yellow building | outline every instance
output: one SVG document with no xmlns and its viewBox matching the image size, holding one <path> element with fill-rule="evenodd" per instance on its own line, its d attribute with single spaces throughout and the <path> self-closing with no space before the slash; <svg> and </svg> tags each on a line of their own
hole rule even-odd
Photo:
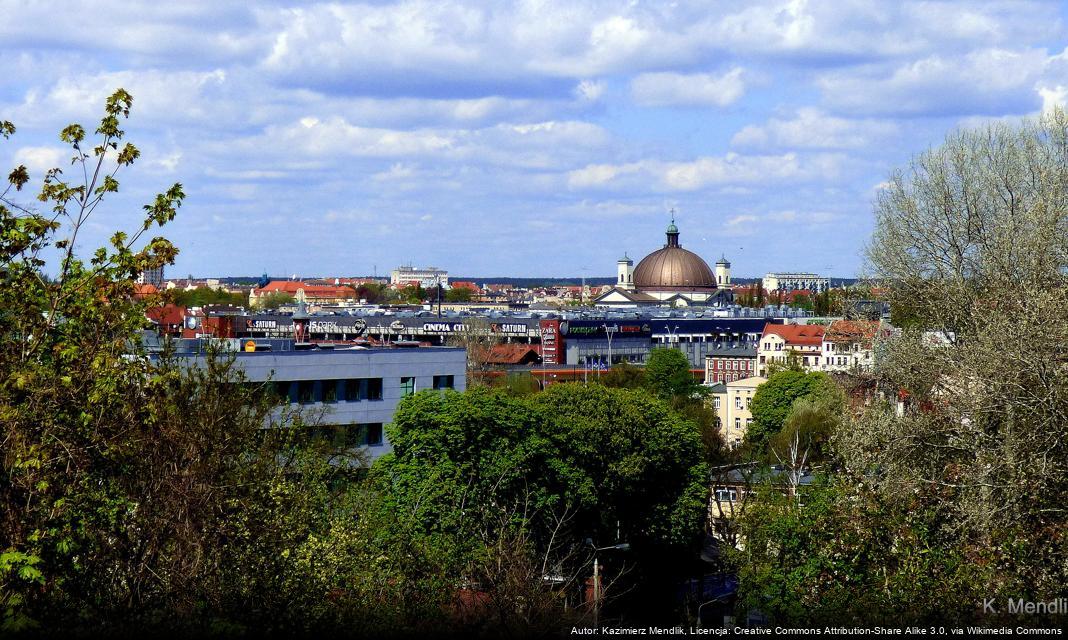
<svg viewBox="0 0 1068 640">
<path fill-rule="evenodd" d="M 767 380 L 763 377 L 755 376 L 725 383 L 719 383 L 712 386 L 712 403 L 719 419 L 721 432 L 725 443 L 732 448 L 740 445 L 745 437 L 746 431 L 752 422 L 752 415 L 750 411 L 751 403 L 757 388 Z"/>
</svg>

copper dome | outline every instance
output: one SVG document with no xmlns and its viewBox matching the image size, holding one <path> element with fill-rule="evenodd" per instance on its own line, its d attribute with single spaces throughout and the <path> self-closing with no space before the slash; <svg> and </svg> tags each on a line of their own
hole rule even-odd
<svg viewBox="0 0 1068 640">
<path fill-rule="evenodd" d="M 697 289 L 717 289 L 716 279 L 713 272 L 704 260 L 694 253 L 682 248 L 678 242 L 679 232 L 673 223 L 667 230 L 667 244 L 662 248 L 650 254 L 639 262 L 633 273 L 633 281 L 636 289 L 689 291 Z"/>
</svg>

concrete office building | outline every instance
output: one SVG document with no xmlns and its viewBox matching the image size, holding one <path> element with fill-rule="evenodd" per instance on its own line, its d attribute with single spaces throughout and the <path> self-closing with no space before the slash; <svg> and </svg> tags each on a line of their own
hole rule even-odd
<svg viewBox="0 0 1068 640">
<path fill-rule="evenodd" d="M 447 271 L 436 267 L 428 267 L 420 268 L 409 266 L 401 266 L 391 271 L 390 284 L 395 287 L 401 287 L 414 282 L 425 289 L 437 286 L 439 283 L 445 290 L 450 288 Z"/>
<path fill-rule="evenodd" d="M 784 292 L 803 290 L 815 293 L 821 293 L 829 289 L 829 279 L 812 273 L 777 272 L 766 274 L 761 282 L 765 291 L 770 292 L 780 291 Z"/>
<path fill-rule="evenodd" d="M 452 389 L 463 391 L 466 387 L 466 353 L 464 349 L 443 347 L 412 347 L 414 348 L 277 350 L 236 353 L 236 364 L 253 383 L 271 381 L 277 393 L 291 402 L 313 409 L 325 409 L 321 424 L 315 428 L 319 434 L 350 446 L 363 448 L 369 462 L 392 450 L 383 427 L 392 421 L 397 405 L 403 397 L 424 389 Z M 272 340 L 272 348 L 285 341 Z"/>
<path fill-rule="evenodd" d="M 138 284 L 147 285 L 152 285 L 158 289 L 162 289 L 164 285 L 164 266 L 160 266 L 155 268 L 146 269 L 139 274 L 135 280 Z"/>
</svg>

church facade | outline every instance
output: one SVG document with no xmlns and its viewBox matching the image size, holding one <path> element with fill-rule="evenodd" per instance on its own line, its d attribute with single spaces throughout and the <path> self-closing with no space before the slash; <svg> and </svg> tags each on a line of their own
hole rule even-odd
<svg viewBox="0 0 1068 640">
<path fill-rule="evenodd" d="M 651 306 L 684 307 L 696 306 L 707 307 L 726 307 L 734 303 L 733 292 L 730 287 L 730 263 L 724 258 L 717 262 L 714 272 L 699 255 L 683 248 L 679 241 L 680 233 L 673 220 L 667 229 L 665 246 L 649 254 L 635 266 L 632 260 L 626 255 L 617 261 L 617 279 L 613 288 L 594 299 L 594 305 L 606 307 L 642 307 Z"/>
</svg>

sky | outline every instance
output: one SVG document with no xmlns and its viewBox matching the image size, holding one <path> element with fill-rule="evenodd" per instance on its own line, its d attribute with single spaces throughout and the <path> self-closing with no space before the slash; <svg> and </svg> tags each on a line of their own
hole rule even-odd
<svg viewBox="0 0 1068 640">
<path fill-rule="evenodd" d="M 0 118 L 16 124 L 18 133 L 0 145 L 0 161 L 11 167 L 24 164 L 37 179 L 52 166 L 69 167 L 70 151 L 59 142 L 58 131 L 73 121 L 96 127 L 106 96 L 120 86 L 135 96 L 126 136 L 143 152 L 137 164 L 119 173 L 122 192 L 96 213 L 79 239 L 79 250 L 88 254 L 118 229 L 136 230 L 142 205 L 174 182 L 182 182 L 188 198 L 175 220 L 161 231 L 181 249 L 169 276 L 386 274 L 399 264 L 434 265 L 468 276 L 611 276 L 624 251 L 635 260 L 660 247 L 674 208 L 682 245 L 712 262 L 724 254 L 738 277 L 795 269 L 848 278 L 863 271 L 863 248 L 871 232 L 873 203 L 888 175 L 956 129 L 1035 116 L 1068 100 L 1068 10 L 1062 2 L 813 1 L 687 2 L 456 2 L 448 0 L 352 3 L 95 0 L 76 10 L 66 3 L 0 0 Z"/>
</svg>

